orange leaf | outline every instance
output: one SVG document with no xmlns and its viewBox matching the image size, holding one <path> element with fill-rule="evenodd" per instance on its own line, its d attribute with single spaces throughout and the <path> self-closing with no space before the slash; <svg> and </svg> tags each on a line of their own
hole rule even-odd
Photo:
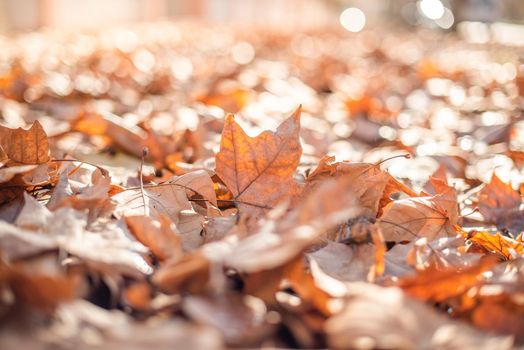
<svg viewBox="0 0 524 350">
<path fill-rule="evenodd" d="M 300 121 L 300 107 L 293 114 L 293 115 L 281 124 L 276 132 L 266 131 L 253 138 L 248 136 L 235 121 L 232 115 L 227 116 L 222 135 L 220 151 L 216 156 L 216 172 L 233 194 L 235 200 L 239 201 L 239 210 L 259 216 L 264 208 L 272 207 L 280 202 L 291 197 L 299 192 L 299 187 L 292 177 L 298 165 L 302 151 L 299 139 Z"/>
<path fill-rule="evenodd" d="M 124 218 L 130 230 L 137 239 L 139 241 L 150 249 L 153 254 L 160 260 L 164 260 L 176 256 L 180 256 L 182 253 L 181 239 L 173 230 L 171 226 L 172 224 L 168 217 L 161 214 L 159 218 L 160 222 L 156 221 L 150 217 L 146 216 L 128 216 Z"/>
<path fill-rule="evenodd" d="M 524 255 L 524 245 L 523 243 L 501 235 L 500 233 L 493 234 L 486 232 L 473 231 L 468 234 L 469 241 L 478 247 L 488 252 L 496 253 L 507 260 L 512 260 L 520 256 Z"/>
<path fill-rule="evenodd" d="M 515 312 L 515 309 L 511 307 L 510 308 L 506 307 L 502 304 L 488 302 L 484 302 L 474 310 L 472 316 L 472 323 L 479 328 L 489 332 L 494 332 L 505 334 L 511 334 L 515 335 L 516 341 L 521 345 L 524 341 L 524 315 L 521 313 Z"/>
<path fill-rule="evenodd" d="M 6 127 L 0 126 L 0 146 L 9 159 L 15 162 L 26 164 L 41 164 L 49 161 L 49 148 L 47 136 L 41 125 L 37 120 L 28 131 L 21 128 L 15 129 L 11 129 Z"/>
<path fill-rule="evenodd" d="M 431 267 L 421 272 L 414 276 L 401 279 L 398 284 L 406 293 L 416 298 L 423 300 L 430 300 L 438 302 L 457 296 L 465 292 L 466 290 L 475 285 L 482 279 L 481 273 L 488 270 L 498 262 L 497 258 L 493 256 L 488 256 L 480 261 L 477 265 L 459 271 L 452 269 L 439 270 L 435 267 Z"/>
<path fill-rule="evenodd" d="M 503 183 L 494 173 L 491 182 L 482 189 L 479 194 L 479 203 L 478 205 L 480 213 L 482 214 L 486 221 L 496 224 L 499 229 L 508 229 L 517 233 L 524 230 L 524 213 L 519 208 L 522 202 L 522 199 L 517 191 L 514 190 L 510 184 Z"/>
<path fill-rule="evenodd" d="M 180 260 L 165 265 L 156 271 L 152 280 L 154 285 L 161 291 L 168 294 L 174 294 L 182 291 L 199 292 L 207 289 L 210 271 L 210 261 L 199 251 L 182 256 Z"/>
</svg>

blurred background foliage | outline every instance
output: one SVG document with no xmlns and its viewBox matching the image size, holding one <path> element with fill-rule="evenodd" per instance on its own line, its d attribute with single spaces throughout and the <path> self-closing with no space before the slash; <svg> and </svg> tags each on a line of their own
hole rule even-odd
<svg viewBox="0 0 524 350">
<path fill-rule="evenodd" d="M 345 0 L 154 0 L 0 0 L 0 32 L 7 33 L 35 30 L 43 27 L 62 28 L 95 28 L 100 26 L 167 19 L 195 18 L 207 21 L 225 22 L 239 24 L 246 22 L 265 25 L 300 25 L 313 26 L 333 23 L 347 8 L 359 8 L 365 15 L 365 22 L 369 24 L 381 24 L 385 22 L 392 22 L 397 25 L 439 27 L 452 30 L 456 28 L 456 23 L 464 21 L 501 22 L 521 22 L 524 17 L 524 1 L 518 0 Z"/>
</svg>

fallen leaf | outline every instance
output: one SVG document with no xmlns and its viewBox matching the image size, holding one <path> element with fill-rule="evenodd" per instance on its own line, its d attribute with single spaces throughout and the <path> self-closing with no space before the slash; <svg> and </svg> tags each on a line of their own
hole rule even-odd
<svg viewBox="0 0 524 350">
<path fill-rule="evenodd" d="M 180 257 L 182 253 L 182 246 L 181 239 L 175 231 L 169 219 L 164 216 L 160 216 L 160 222 L 146 216 L 126 216 L 124 220 L 137 240 L 150 249 L 153 254 L 160 260 L 165 260 L 174 257 Z"/>
<path fill-rule="evenodd" d="M 48 162 L 50 158 L 49 153 L 49 148 L 47 136 L 41 125 L 38 121 L 35 121 L 31 128 L 27 130 L 21 128 L 17 129 L 12 129 L 0 126 L 0 146 L 5 154 L 11 161 L 26 164 L 40 164 Z"/>
<path fill-rule="evenodd" d="M 195 171 L 178 177 L 174 177 L 170 180 L 164 183 L 157 185 L 146 185 L 143 189 L 139 188 L 129 189 L 119 193 L 110 198 L 118 203 L 115 213 L 120 216 L 138 216 L 147 215 L 157 219 L 162 215 L 168 216 L 176 226 L 177 230 L 182 234 L 188 234 L 192 236 L 200 235 L 204 219 L 203 216 L 195 212 L 188 197 L 197 194 L 201 196 L 211 204 L 217 204 L 212 181 L 206 171 Z"/>
<path fill-rule="evenodd" d="M 455 268 L 450 268 L 442 270 L 432 267 L 418 273 L 414 276 L 410 276 L 400 279 L 397 285 L 405 291 L 409 295 L 418 299 L 426 301 L 429 300 L 437 302 L 445 301 L 446 299 L 457 296 L 466 291 L 471 287 L 482 281 L 482 273 L 490 269 L 497 263 L 497 258 L 490 256 L 481 260 L 476 265 L 459 270 Z"/>
<path fill-rule="evenodd" d="M 378 224 L 384 237 L 385 241 L 393 241 L 398 242 L 415 240 L 418 238 L 425 237 L 429 240 L 449 236 L 454 236 L 456 232 L 455 226 L 458 218 L 458 212 L 456 198 L 456 193 L 453 189 L 448 192 L 428 197 L 418 197 L 396 200 L 390 203 L 384 208 L 382 216 L 378 219 Z"/>
<path fill-rule="evenodd" d="M 328 241 L 326 246 L 312 253 L 307 254 L 308 257 L 316 262 L 321 270 L 328 275 L 341 281 L 367 281 L 369 273 L 375 262 L 375 246 L 371 244 L 355 244 L 349 245 Z"/>
<path fill-rule="evenodd" d="M 170 294 L 186 291 L 197 293 L 206 290 L 210 274 L 210 262 L 199 250 L 198 251 L 185 255 L 179 260 L 168 263 L 157 270 L 153 276 L 153 282 L 162 292 Z"/>
<path fill-rule="evenodd" d="M 230 345 L 241 344 L 249 344 L 254 345 L 270 335 L 273 329 L 265 320 L 266 307 L 261 300 L 251 296 L 243 296 L 239 294 L 228 294 L 224 295 L 218 295 L 210 297 L 206 296 L 191 296 L 185 299 L 182 307 L 185 313 L 192 319 L 199 323 L 211 326 L 219 330 L 222 334 L 226 343 Z"/>
<path fill-rule="evenodd" d="M 7 288 L 14 292 L 15 301 L 19 303 L 18 307 L 26 303 L 39 310 L 50 313 L 54 311 L 58 304 L 63 302 L 67 302 L 75 298 L 78 293 L 78 280 L 72 275 L 67 275 L 58 265 L 53 257 L 44 255 L 29 262 L 20 263 L 9 266 L 0 261 L 0 289 Z"/>
<path fill-rule="evenodd" d="M 8 167 L 0 168 L 0 184 L 3 183 L 7 182 L 11 180 L 16 176 L 18 175 L 25 174 L 34 170 L 37 168 L 37 165 L 19 165 L 15 166 L 12 166 Z"/>
<path fill-rule="evenodd" d="M 451 237 L 444 237 L 430 241 L 424 238 L 412 241 L 407 244 L 398 244 L 386 252 L 384 256 L 385 262 L 385 276 L 392 276 L 401 277 L 417 271 L 421 271 L 431 266 L 435 266 L 441 269 L 451 268 L 462 269 L 476 265 L 483 254 L 466 251 L 465 242 L 464 238 L 460 236 L 455 236 Z"/>
<path fill-rule="evenodd" d="M 469 247 L 469 250 L 475 251 L 477 249 L 487 252 L 496 254 L 506 260 L 511 260 L 524 256 L 524 244 L 516 240 L 503 236 L 498 232 L 494 234 L 487 232 L 474 230 L 463 234 L 473 246 Z"/>
<path fill-rule="evenodd" d="M 508 334 L 515 336 L 515 341 L 521 345 L 524 341 L 524 337 L 523 333 L 524 329 L 524 315 L 522 312 L 518 313 L 515 312 L 514 306 L 508 307 L 498 303 L 482 302 L 473 312 L 472 317 L 472 321 L 475 326 L 489 333 Z"/>
<path fill-rule="evenodd" d="M 353 189 L 358 197 L 361 206 L 369 210 L 366 216 L 372 217 L 376 217 L 384 205 L 391 201 L 390 194 L 401 192 L 413 196 L 418 195 L 408 187 L 397 180 L 386 172 L 382 171 L 378 165 L 369 163 L 347 162 L 335 162 L 335 157 L 325 156 L 320 161 L 316 169 L 312 171 L 307 178 L 309 188 L 313 188 L 319 183 L 323 181 L 327 178 L 336 177 L 334 178 L 344 177 L 348 179 L 347 186 Z"/>
<path fill-rule="evenodd" d="M 524 213 L 520 208 L 522 201 L 520 194 L 512 188 L 510 184 L 506 184 L 499 179 L 496 174 L 493 174 L 491 182 L 482 189 L 479 194 L 479 210 L 487 222 L 496 224 L 499 229 L 507 229 L 512 232 L 519 233 L 524 229 Z"/>
<path fill-rule="evenodd" d="M 235 121 L 233 116 L 229 115 L 226 119 L 221 140 L 220 151 L 216 156 L 216 172 L 232 193 L 240 211 L 258 217 L 266 210 L 275 206 L 279 203 L 292 197 L 299 193 L 300 188 L 293 178 L 294 173 L 299 162 L 302 151 L 299 139 L 300 121 L 300 107 L 290 117 L 279 126 L 276 132 L 266 131 L 253 138 L 248 136 Z"/>
<path fill-rule="evenodd" d="M 337 349 L 347 349 L 351 348 L 360 349 L 385 348 L 391 349 L 442 348 L 510 349 L 512 345 L 511 337 L 491 337 L 463 323 L 449 320 L 444 316 L 438 314 L 431 308 L 415 300 L 408 298 L 397 288 L 385 288 L 369 284 L 353 283 L 347 288 L 350 292 L 344 308 L 341 312 L 327 320 L 325 327 L 329 347 Z"/>
</svg>

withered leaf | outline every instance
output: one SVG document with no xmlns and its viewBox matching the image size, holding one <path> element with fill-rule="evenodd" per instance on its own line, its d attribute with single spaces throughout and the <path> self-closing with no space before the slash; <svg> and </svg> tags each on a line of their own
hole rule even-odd
<svg viewBox="0 0 524 350">
<path fill-rule="evenodd" d="M 139 241 L 151 250 L 152 253 L 160 260 L 165 260 L 174 257 L 182 256 L 182 246 L 181 239 L 173 229 L 171 221 L 166 216 L 160 216 L 160 220 L 157 221 L 147 216 L 126 216 L 125 221 L 130 230 Z"/>
<path fill-rule="evenodd" d="M 367 281 L 369 273 L 375 262 L 375 246 L 370 244 L 355 244 L 350 246 L 340 243 L 328 241 L 326 246 L 312 253 L 307 254 L 309 258 L 315 261 L 323 272 L 330 276 L 342 281 Z"/>
<path fill-rule="evenodd" d="M 466 234 L 466 236 L 475 248 L 500 255 L 503 258 L 507 260 L 511 260 L 524 255 L 524 246 L 523 242 L 519 241 L 503 236 L 498 232 L 494 234 L 482 231 L 473 231 Z M 474 248 L 470 250 L 475 250 Z"/>
<path fill-rule="evenodd" d="M 194 211 L 188 197 L 197 194 L 201 195 L 205 200 L 214 205 L 217 203 L 212 181 L 207 172 L 201 170 L 185 174 L 178 177 L 174 177 L 164 183 L 157 185 L 150 185 L 144 186 L 143 192 L 140 188 L 131 189 L 118 193 L 111 198 L 119 204 L 115 212 L 121 216 L 133 216 L 149 215 L 157 219 L 162 215 L 167 215 L 175 224 L 180 233 L 199 234 L 202 229 L 202 225 L 204 220 L 202 216 Z"/>
<path fill-rule="evenodd" d="M 428 306 L 405 296 L 399 288 L 385 288 L 370 284 L 352 283 L 347 287 L 350 294 L 347 299 L 345 307 L 342 311 L 328 320 L 325 326 L 329 346 L 336 349 L 362 349 L 383 348 L 394 349 L 435 348 L 471 348 L 488 350 L 493 348 L 504 349 L 511 348 L 512 340 L 508 337 L 491 337 L 463 323 L 452 321 L 443 316 L 438 314 Z"/>
<path fill-rule="evenodd" d="M 212 326 L 221 332 L 227 344 L 233 345 L 238 344 L 253 344 L 268 336 L 272 328 L 265 321 L 264 317 L 267 311 L 263 302 L 255 297 L 236 294 L 225 294 L 227 295 L 209 296 L 191 296 L 186 298 L 182 306 L 185 313 L 191 318 L 200 323 Z"/>
<path fill-rule="evenodd" d="M 5 154 L 11 161 L 26 164 L 40 164 L 45 163 L 50 160 L 49 151 L 49 146 L 47 136 L 39 121 L 35 121 L 31 128 L 27 130 L 21 128 L 15 129 L 11 129 L 0 125 L 0 146 Z"/>
<path fill-rule="evenodd" d="M 523 333 L 524 327 L 524 315 L 522 311 L 516 312 L 514 304 L 507 306 L 502 303 L 486 302 L 482 302 L 473 312 L 472 317 L 472 321 L 475 326 L 488 332 L 496 332 L 500 334 L 510 334 L 515 336 L 515 340 L 521 345 L 524 341 L 524 337 Z"/>
<path fill-rule="evenodd" d="M 299 163 L 302 150 L 299 139 L 300 121 L 300 107 L 290 117 L 279 126 L 276 132 L 266 131 L 253 138 L 248 136 L 235 121 L 232 115 L 227 116 L 222 134 L 220 151 L 216 156 L 216 172 L 233 194 L 241 212 L 250 213 L 256 216 L 261 214 L 262 208 L 270 208 L 295 195 L 299 192 L 299 186 L 292 177 Z"/>
<path fill-rule="evenodd" d="M 524 211 L 520 209 L 522 199 L 519 193 L 512 188 L 510 184 L 503 183 L 494 172 L 491 182 L 482 189 L 479 194 L 479 210 L 487 222 L 496 224 L 499 229 L 508 229 L 513 232 L 520 233 L 524 228 Z"/>
<path fill-rule="evenodd" d="M 208 283 L 210 271 L 210 261 L 199 251 L 182 256 L 180 260 L 171 262 L 163 266 L 154 273 L 153 282 L 162 292 L 172 294 L 184 291 L 199 292 L 206 290 Z"/>
<path fill-rule="evenodd" d="M 457 296 L 464 292 L 469 288 L 477 284 L 482 281 L 481 273 L 490 269 L 497 263 L 497 258 L 493 256 L 488 256 L 475 265 L 461 270 L 455 268 L 451 268 L 440 270 L 434 267 L 431 267 L 413 276 L 403 278 L 398 282 L 398 286 L 404 290 L 409 295 L 422 300 L 430 300 L 438 302 Z"/>
<path fill-rule="evenodd" d="M 417 195 L 414 191 L 396 179 L 386 172 L 382 171 L 378 165 L 369 163 L 349 162 L 345 161 L 341 162 L 335 162 L 335 157 L 325 156 L 320 161 L 318 166 L 309 175 L 307 179 L 310 187 L 314 187 L 321 181 L 331 177 L 344 177 L 351 181 L 346 185 L 352 188 L 357 192 L 361 206 L 370 210 L 370 215 L 375 216 L 384 205 L 391 201 L 390 194 L 401 192 L 413 196 Z"/>
<path fill-rule="evenodd" d="M 458 212 L 456 198 L 456 193 L 453 189 L 448 192 L 428 197 L 415 197 L 397 200 L 394 201 L 385 206 L 382 216 L 379 218 L 378 223 L 381 229 L 385 240 L 398 242 L 415 240 L 424 236 L 430 240 L 443 237 L 456 235 L 456 230 L 454 226 L 457 222 L 458 216 Z"/>
</svg>

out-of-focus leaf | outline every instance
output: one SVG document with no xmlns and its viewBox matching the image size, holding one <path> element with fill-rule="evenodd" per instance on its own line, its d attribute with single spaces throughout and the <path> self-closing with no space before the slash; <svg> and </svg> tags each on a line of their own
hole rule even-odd
<svg viewBox="0 0 524 350">
<path fill-rule="evenodd" d="M 369 284 L 352 283 L 348 287 L 350 294 L 347 299 L 345 307 L 340 313 L 327 320 L 325 327 L 329 346 L 336 349 L 346 349 L 351 348 L 360 349 L 383 348 L 409 349 L 418 348 L 443 348 L 510 349 L 512 342 L 510 337 L 491 337 L 460 322 L 451 321 L 444 316 L 438 314 L 428 306 L 406 297 L 399 288 L 385 288 Z"/>
<path fill-rule="evenodd" d="M 160 216 L 160 222 L 146 216 L 126 216 L 125 221 L 130 230 L 139 241 L 151 250 L 152 253 L 160 260 L 165 260 L 174 257 L 178 257 L 182 254 L 181 239 L 171 226 L 171 222 L 166 216 Z"/>
<path fill-rule="evenodd" d="M 524 228 L 524 211 L 520 210 L 522 199 L 518 192 L 514 190 L 511 185 L 503 183 L 494 173 L 491 182 L 482 189 L 479 194 L 479 211 L 484 217 L 486 221 L 496 224 L 499 229 L 508 229 L 513 232 L 520 233 Z"/>
<path fill-rule="evenodd" d="M 421 300 L 428 300 L 440 302 L 452 297 L 458 296 L 469 288 L 481 282 L 482 280 L 482 273 L 490 269 L 497 263 L 497 258 L 490 256 L 479 261 L 479 264 L 460 270 L 454 268 L 450 268 L 443 270 L 439 270 L 433 267 L 420 272 L 414 276 L 401 278 L 397 285 L 405 291 L 409 295 Z"/>
</svg>

